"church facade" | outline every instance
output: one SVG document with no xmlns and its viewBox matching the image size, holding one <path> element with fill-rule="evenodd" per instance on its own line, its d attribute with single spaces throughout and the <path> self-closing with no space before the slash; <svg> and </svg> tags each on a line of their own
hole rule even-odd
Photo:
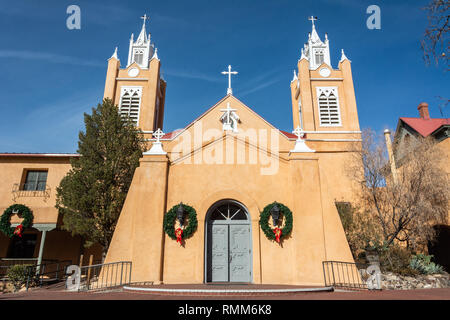
<svg viewBox="0 0 450 320">
<path fill-rule="evenodd" d="M 337 68 L 332 68 L 328 36 L 321 40 L 312 19 L 312 30 L 301 52 L 290 86 L 292 102 L 292 132 L 280 131 L 232 94 L 232 76 L 237 73 L 230 66 L 223 73 L 228 77 L 229 83 L 226 95 L 184 128 L 170 133 L 163 133 L 166 82 L 160 77 L 161 62 L 146 30 L 145 17 L 142 29 L 136 40 L 131 35 L 127 65 L 122 69 L 116 51 L 109 60 L 104 95 L 118 105 L 120 114 L 129 116 L 144 133 L 150 147 L 144 154 L 136 171 L 109 248 L 105 262 L 133 261 L 132 281 L 152 281 L 156 283 L 239 283 L 320 285 L 324 283 L 322 261 L 354 261 L 335 205 L 336 201 L 352 201 L 353 185 L 345 173 L 346 165 L 351 161 L 353 148 L 361 139 L 350 61 L 343 52 Z M 275 202 L 290 209 L 292 215 L 292 229 L 280 242 L 268 238 L 260 226 L 261 212 Z M 194 232 L 181 242 L 168 235 L 163 226 L 165 215 L 181 203 L 193 208 L 198 222 Z M 288 216 L 282 215 L 279 222 L 268 218 L 267 225 L 273 230 L 286 225 Z M 184 225 L 175 219 L 173 228 L 185 231 L 188 220 Z"/>
</svg>

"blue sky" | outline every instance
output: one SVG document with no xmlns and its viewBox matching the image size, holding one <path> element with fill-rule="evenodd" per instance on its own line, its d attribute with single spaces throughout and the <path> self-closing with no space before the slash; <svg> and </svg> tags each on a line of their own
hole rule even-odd
<svg viewBox="0 0 450 320">
<path fill-rule="evenodd" d="M 0 57 L 2 72 L 0 80 L 1 103 L 0 132 L 0 152 L 73 152 L 77 150 L 78 132 L 84 128 L 83 112 L 88 112 L 102 100 L 107 62 L 117 45 L 122 66 L 126 64 L 129 39 L 132 32 L 137 36 L 143 23 L 140 17 L 145 13 L 151 17 L 147 27 L 157 47 L 164 77 L 167 83 L 164 131 L 168 132 L 185 126 L 226 95 L 227 78 L 220 74 L 230 63 L 240 74 L 233 79 L 233 94 L 279 129 L 292 131 L 290 91 L 289 85 L 302 47 L 312 24 L 306 18 L 312 15 L 319 16 L 316 26 L 322 40 L 326 31 L 330 41 L 332 66 L 336 69 L 342 47 L 351 61 L 361 128 L 370 127 L 378 131 L 395 127 L 399 116 L 417 117 L 418 113 L 416 106 L 423 101 L 429 102 L 431 117 L 440 117 L 438 96 L 449 97 L 449 75 L 442 67 L 426 66 L 422 58 L 420 42 L 427 24 L 426 14 L 422 9 L 429 1 L 327 0 L 262 0 L 218 1 L 214 0 L 166 1 L 48 1 L 0 0 Z M 81 30 L 66 29 L 66 9 L 71 3 L 81 7 Z M 366 9 L 371 3 L 381 7 L 381 30 L 368 30 Z"/>
</svg>

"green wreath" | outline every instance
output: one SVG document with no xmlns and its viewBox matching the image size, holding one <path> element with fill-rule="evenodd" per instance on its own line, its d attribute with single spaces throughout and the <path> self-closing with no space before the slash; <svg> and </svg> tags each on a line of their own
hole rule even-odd
<svg viewBox="0 0 450 320">
<path fill-rule="evenodd" d="M 21 225 L 23 229 L 31 227 L 33 223 L 33 215 L 31 210 L 27 206 L 20 204 L 14 204 L 7 208 L 2 215 L 0 219 L 0 230 L 7 236 L 11 238 L 15 233 L 15 228 L 11 227 L 10 219 L 12 215 L 16 213 L 20 216 L 22 216 L 23 220 L 19 226 Z"/>
<path fill-rule="evenodd" d="M 189 220 L 187 227 L 183 231 L 182 235 L 182 239 L 187 239 L 196 231 L 198 223 L 197 218 L 196 212 L 194 208 L 190 206 L 185 204 L 181 204 L 185 212 L 185 219 L 187 216 L 188 222 Z M 163 224 L 165 233 L 173 240 L 177 240 L 174 226 L 177 215 L 177 210 L 180 205 L 179 204 L 172 207 L 164 216 Z"/>
<path fill-rule="evenodd" d="M 280 203 L 274 202 L 265 207 L 264 210 L 260 214 L 260 218 L 259 223 L 263 232 L 269 240 L 276 240 L 276 235 L 273 229 L 269 226 L 268 221 L 271 216 L 270 212 L 273 206 L 277 204 L 280 209 L 281 216 L 280 214 L 279 222 L 284 216 L 285 224 L 281 231 L 281 235 L 280 240 L 286 237 L 291 233 L 293 225 L 293 218 L 291 210 L 286 206 Z"/>
</svg>

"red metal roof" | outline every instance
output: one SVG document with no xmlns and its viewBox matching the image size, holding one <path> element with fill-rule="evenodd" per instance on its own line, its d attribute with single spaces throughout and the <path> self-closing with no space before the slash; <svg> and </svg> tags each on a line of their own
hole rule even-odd
<svg viewBox="0 0 450 320">
<path fill-rule="evenodd" d="M 279 131 L 284 134 L 284 135 L 290 139 L 297 139 L 297 136 L 294 134 L 281 130 Z"/>
<path fill-rule="evenodd" d="M 400 117 L 400 119 L 424 137 L 428 136 L 436 130 L 443 125 L 450 125 L 450 118 L 434 118 L 426 119 L 420 118 Z"/>
<path fill-rule="evenodd" d="M 171 132 L 164 134 L 165 135 L 160 138 L 163 140 L 170 140 L 174 138 L 179 132 L 183 131 L 183 129 L 179 129 L 175 130 Z"/>
</svg>

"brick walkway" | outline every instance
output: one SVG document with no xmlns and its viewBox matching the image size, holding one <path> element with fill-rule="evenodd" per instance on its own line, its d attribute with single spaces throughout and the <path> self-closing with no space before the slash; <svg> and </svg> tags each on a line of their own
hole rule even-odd
<svg viewBox="0 0 450 320">
<path fill-rule="evenodd" d="M 263 296 L 241 296 L 237 299 L 247 300 L 327 300 L 450 300 L 450 287 L 443 289 L 434 289 L 400 290 L 367 291 L 351 292 L 343 292 L 339 291 L 331 292 L 313 292 Z M 13 294 L 0 294 L 0 300 L 10 299 L 15 300 L 199 300 L 199 296 L 175 295 L 163 295 L 142 293 L 138 292 L 112 291 L 108 292 L 88 293 L 69 292 L 56 290 L 40 289 L 36 289 L 28 292 L 24 292 Z M 236 299 L 236 297 L 230 296 L 207 296 L 200 299 L 217 300 Z"/>
</svg>

